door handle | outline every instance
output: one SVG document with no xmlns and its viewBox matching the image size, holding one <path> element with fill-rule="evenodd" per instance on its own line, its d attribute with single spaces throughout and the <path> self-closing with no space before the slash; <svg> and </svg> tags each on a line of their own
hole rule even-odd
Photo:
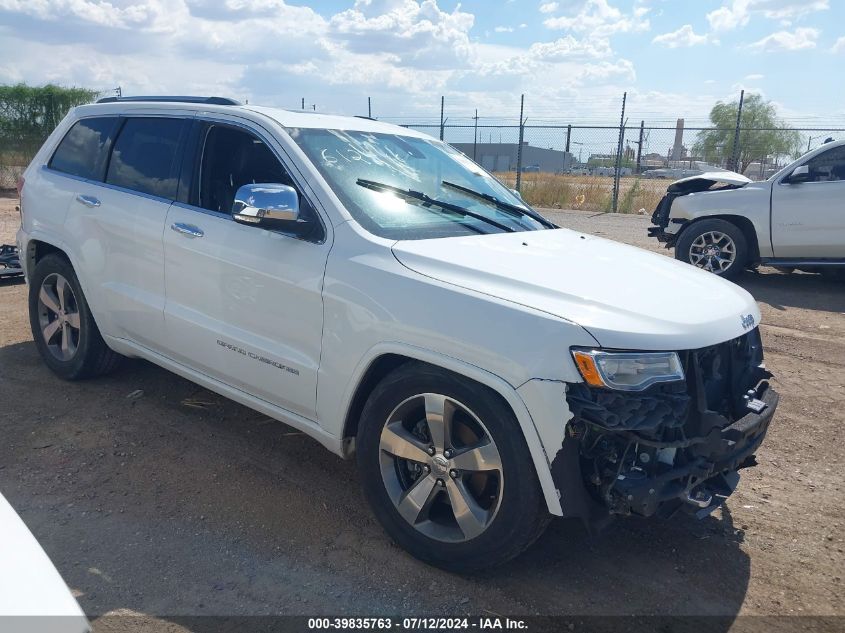
<svg viewBox="0 0 845 633">
<path fill-rule="evenodd" d="M 204 233 L 201 229 L 191 224 L 179 223 L 175 223 L 171 225 L 171 229 L 176 232 L 191 238 L 203 237 Z"/>
<path fill-rule="evenodd" d="M 98 198 L 87 195 L 79 194 L 76 196 L 76 200 L 85 206 L 89 208 L 95 208 L 100 207 L 101 203 Z"/>
</svg>

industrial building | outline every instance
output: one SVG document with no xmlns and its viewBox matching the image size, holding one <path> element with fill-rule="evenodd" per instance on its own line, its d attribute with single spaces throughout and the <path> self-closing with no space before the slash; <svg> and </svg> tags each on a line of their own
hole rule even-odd
<svg viewBox="0 0 845 633">
<path fill-rule="evenodd" d="M 490 172 L 511 172 L 517 170 L 518 156 L 518 143 L 454 143 L 451 145 L 472 159 L 475 155 L 475 160 Z M 522 149 L 522 166 L 524 172 L 533 172 L 556 173 L 565 172 L 577 165 L 577 160 L 572 153 L 563 151 L 532 146 L 524 141 Z"/>
</svg>

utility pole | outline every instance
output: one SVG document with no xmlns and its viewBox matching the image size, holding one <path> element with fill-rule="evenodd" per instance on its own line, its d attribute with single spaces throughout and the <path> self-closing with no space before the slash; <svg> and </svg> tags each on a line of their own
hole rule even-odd
<svg viewBox="0 0 845 633">
<path fill-rule="evenodd" d="M 474 119 L 474 132 L 473 155 L 473 161 L 477 162 L 477 152 L 478 130 L 478 111 L 476 108 Z"/>
<path fill-rule="evenodd" d="M 570 153 L 571 131 L 572 127 L 570 123 L 567 127 L 567 131 L 563 164 L 563 171 L 566 172 L 567 168 L 567 159 Z M 570 162 L 570 168 L 571 166 L 571 160 Z"/>
<path fill-rule="evenodd" d="M 644 137 L 644 120 L 642 120 L 641 123 L 639 135 L 637 156 L 636 161 L 636 172 L 638 176 L 641 172 L 641 162 L 642 152 Z"/>
<path fill-rule="evenodd" d="M 441 102 L 440 125 L 440 140 L 442 141 L 444 140 L 445 124 L 444 114 L 445 110 L 445 96 L 441 96 Z"/>
<path fill-rule="evenodd" d="M 627 91 L 623 95 L 622 110 L 620 120 L 620 127 L 615 168 L 613 193 L 612 204 L 612 211 L 616 214 L 618 206 L 619 191 L 621 166 L 622 150 L 625 128 L 625 114 Z"/>
<path fill-rule="evenodd" d="M 368 118 L 372 119 L 372 110 L 371 97 L 368 97 Z"/>
<path fill-rule="evenodd" d="M 739 144 L 741 120 L 744 98 L 744 89 L 741 92 L 738 108 L 734 139 L 732 151 L 731 164 L 730 166 L 733 171 L 737 171 L 739 168 Z"/>
<path fill-rule="evenodd" d="M 523 117 L 524 113 L 524 93 L 521 96 L 520 116 L 519 123 L 519 144 L 517 150 L 517 168 L 516 183 L 515 187 L 518 192 L 521 192 L 522 159 L 523 150 L 524 128 L 524 121 Z"/>
<path fill-rule="evenodd" d="M 301 105 L 301 109 L 304 110 L 305 110 L 305 97 L 302 97 Z"/>
</svg>

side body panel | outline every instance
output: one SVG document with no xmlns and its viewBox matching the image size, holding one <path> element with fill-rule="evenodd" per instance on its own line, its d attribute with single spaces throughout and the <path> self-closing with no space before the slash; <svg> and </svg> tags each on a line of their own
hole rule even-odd
<svg viewBox="0 0 845 633">
<path fill-rule="evenodd" d="M 163 338 L 164 278 L 164 260 L 162 233 L 170 201 L 94 182 L 77 179 L 67 179 L 74 192 L 65 224 L 66 240 L 76 252 L 79 276 L 87 280 L 86 293 L 103 334 L 133 339 L 156 349 L 161 349 Z M 100 206 L 92 208 L 80 203 L 78 195 L 99 200 Z"/>
<path fill-rule="evenodd" d="M 309 418 L 314 419 L 323 314 L 321 292 L 323 272 L 329 248 L 327 244 L 314 244 L 255 227 L 238 224 L 229 217 L 175 204 L 170 210 L 164 240 L 167 300 L 165 310 L 168 355 L 216 378 L 274 404 Z M 205 233 L 203 237 L 192 238 L 169 229 L 173 224 L 188 224 Z"/>
<path fill-rule="evenodd" d="M 781 180 L 774 186 L 772 198 L 772 238 L 774 258 L 845 258 L 845 181 L 811 182 L 795 184 L 786 183 Z"/>
</svg>

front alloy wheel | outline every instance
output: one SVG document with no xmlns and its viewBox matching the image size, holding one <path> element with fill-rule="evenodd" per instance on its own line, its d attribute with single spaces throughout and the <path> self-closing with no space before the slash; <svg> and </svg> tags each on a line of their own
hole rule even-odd
<svg viewBox="0 0 845 633">
<path fill-rule="evenodd" d="M 366 497 L 380 523 L 397 543 L 421 560 L 454 571 L 468 572 L 501 564 L 522 552 L 541 535 L 550 517 L 520 425 L 506 402 L 494 391 L 467 378 L 421 362 L 408 361 L 389 374 L 372 390 L 360 416 L 356 445 L 359 468 Z"/>
<path fill-rule="evenodd" d="M 690 248 L 690 264 L 710 272 L 722 273 L 728 269 L 734 262 L 736 258 L 736 245 L 729 235 L 718 231 L 710 231 L 697 237 L 693 242 Z"/>
<path fill-rule="evenodd" d="M 447 542 L 460 542 L 472 539 L 484 532 L 494 519 L 500 503 L 503 484 L 501 457 L 495 443 L 479 418 L 465 405 L 443 394 L 425 393 L 408 398 L 392 411 L 381 432 L 380 449 L 381 474 L 386 491 L 402 517 L 419 532 L 435 540 Z"/>
<path fill-rule="evenodd" d="M 694 221 L 683 229 L 675 245 L 675 257 L 701 269 L 726 278 L 733 278 L 745 268 L 749 260 L 749 249 L 745 234 L 736 224 L 719 218 L 712 218 Z"/>
</svg>

